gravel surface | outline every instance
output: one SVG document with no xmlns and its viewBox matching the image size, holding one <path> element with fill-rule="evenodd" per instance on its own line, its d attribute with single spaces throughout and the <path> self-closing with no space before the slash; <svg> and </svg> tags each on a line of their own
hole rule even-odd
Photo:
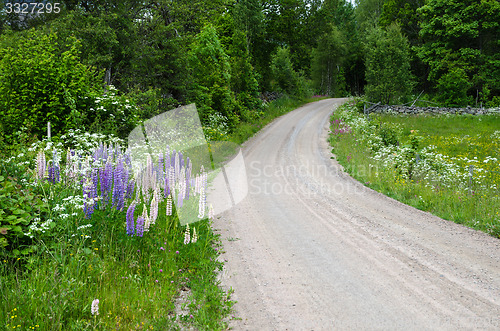
<svg viewBox="0 0 500 331">
<path fill-rule="evenodd" d="M 305 105 L 274 121 L 242 147 L 249 188 L 246 197 L 229 210 L 216 216 L 215 227 L 222 237 L 225 252 L 221 257 L 227 261 L 221 276 L 223 286 L 234 289 L 235 312 L 229 326 L 235 330 L 500 330 L 500 241 L 483 233 L 447 221 L 405 205 L 365 187 L 344 173 L 341 166 L 333 159 L 327 141 L 329 115 L 345 99 L 328 99 Z"/>
</svg>

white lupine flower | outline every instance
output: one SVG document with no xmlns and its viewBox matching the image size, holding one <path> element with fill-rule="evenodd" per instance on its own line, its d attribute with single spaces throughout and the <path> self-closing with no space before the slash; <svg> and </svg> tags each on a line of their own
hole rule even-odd
<svg viewBox="0 0 500 331">
<path fill-rule="evenodd" d="M 166 211 L 166 215 L 169 216 L 173 215 L 172 214 L 172 198 L 170 194 L 167 199 Z"/>
<path fill-rule="evenodd" d="M 196 243 L 198 238 L 197 235 L 196 230 L 197 229 L 193 227 L 193 235 L 191 241 L 191 243 Z"/>
<path fill-rule="evenodd" d="M 204 187 L 202 187 L 200 192 L 199 209 L 198 218 L 203 219 L 205 216 L 206 202 L 205 195 L 205 191 Z"/>
<path fill-rule="evenodd" d="M 147 208 L 145 204 L 143 209 L 143 213 L 142 217 L 143 217 L 145 221 L 144 226 L 144 230 L 145 232 L 149 231 L 150 226 L 151 224 L 151 220 L 149 216 L 148 215 Z"/>
<path fill-rule="evenodd" d="M 184 244 L 186 245 L 190 243 L 191 239 L 190 237 L 190 233 L 189 224 L 188 225 L 187 223 L 185 232 L 184 237 Z"/>
<path fill-rule="evenodd" d="M 92 301 L 91 308 L 91 314 L 94 315 L 99 315 L 99 299 L 96 299 Z"/>
</svg>

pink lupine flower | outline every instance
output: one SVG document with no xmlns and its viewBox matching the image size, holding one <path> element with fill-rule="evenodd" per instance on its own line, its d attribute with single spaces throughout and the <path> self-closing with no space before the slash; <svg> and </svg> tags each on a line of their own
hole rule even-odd
<svg viewBox="0 0 500 331">
<path fill-rule="evenodd" d="M 45 154 L 43 151 L 39 151 L 37 157 L 37 175 L 39 179 L 43 179 L 46 171 L 46 161 Z"/>
</svg>

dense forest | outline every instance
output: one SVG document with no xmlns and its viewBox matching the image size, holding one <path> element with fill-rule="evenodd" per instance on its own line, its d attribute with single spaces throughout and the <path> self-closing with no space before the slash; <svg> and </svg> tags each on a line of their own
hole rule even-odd
<svg viewBox="0 0 500 331">
<path fill-rule="evenodd" d="M 142 120 L 181 105 L 195 103 L 205 126 L 229 130 L 240 122 L 261 116 L 269 99 L 281 96 L 301 97 L 315 94 L 332 96 L 366 95 L 368 101 L 399 105 L 417 97 L 448 106 L 474 106 L 495 107 L 500 105 L 500 2 L 495 0 L 356 0 L 354 5 L 345 0 L 101 0 L 90 1 L 68 0 L 55 3 L 43 2 L 42 12 L 30 7 L 23 13 L 22 1 L 0 4 L 0 123 L 3 141 L 13 140 L 15 131 L 22 127 L 39 136 L 45 131 L 46 122 L 50 121 L 57 133 L 72 128 L 115 133 L 124 136 Z"/>
</svg>

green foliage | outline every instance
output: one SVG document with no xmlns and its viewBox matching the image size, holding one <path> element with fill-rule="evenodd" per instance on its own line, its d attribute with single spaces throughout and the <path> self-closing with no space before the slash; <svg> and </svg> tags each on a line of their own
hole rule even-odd
<svg viewBox="0 0 500 331">
<path fill-rule="evenodd" d="M 288 48 L 279 47 L 276 52 L 272 57 L 270 69 L 273 77 L 272 86 L 275 91 L 293 95 L 297 93 L 299 89 L 299 75 L 293 68 L 292 63 L 290 59 L 290 53 Z"/>
<path fill-rule="evenodd" d="M 405 100 L 412 91 L 413 84 L 409 61 L 409 47 L 407 39 L 402 35 L 399 27 L 395 25 L 391 25 L 385 30 L 378 28 L 372 29 L 367 37 L 367 41 L 365 45 L 366 59 L 366 77 L 367 83 L 366 90 L 366 94 L 369 100 L 373 102 L 381 102 L 387 104 L 394 104 Z"/>
<path fill-rule="evenodd" d="M 55 34 L 46 35 L 34 30 L 30 30 L 24 35 L 14 34 L 4 35 L 0 42 L 4 46 L 0 51 L 0 114 L 3 118 L 2 125 L 2 130 L 8 141 L 12 138 L 11 134 L 22 126 L 27 127 L 31 132 L 40 136 L 45 132 L 47 121 L 51 122 L 54 132 L 59 132 L 66 129 L 80 127 L 83 123 L 86 113 L 90 106 L 92 93 L 98 90 L 96 78 L 87 67 L 80 63 L 78 59 L 79 42 L 73 38 L 63 41 L 58 41 Z"/>
<path fill-rule="evenodd" d="M 20 153 L 11 157 L 3 157 L 0 163 L 0 258 L 11 261 L 17 261 L 21 258 L 24 258 L 35 251 L 37 247 L 25 233 L 29 233 L 29 227 L 32 223 L 33 218 L 48 210 L 48 204 L 42 201 L 42 197 L 37 189 L 27 184 L 31 179 L 31 174 L 29 171 L 29 166 L 33 157 L 33 153 L 26 151 L 26 153 Z"/>
<path fill-rule="evenodd" d="M 411 45 L 415 45 L 418 40 L 420 28 L 419 26 L 420 18 L 420 13 L 416 10 L 425 4 L 425 0 L 388 0 L 384 1 L 383 8 L 380 18 L 380 24 L 382 27 L 386 27 L 394 23 L 398 24 L 401 28 L 403 33 L 407 36 Z"/>
<path fill-rule="evenodd" d="M 218 38 L 215 28 L 211 25 L 207 25 L 196 37 L 191 48 L 191 52 L 189 58 L 191 72 L 196 88 L 194 89 L 192 98 L 201 114 L 202 120 L 206 121 L 208 115 L 217 112 L 230 119 L 232 124 L 236 123 L 240 118 L 234 113 L 235 101 L 230 86 L 231 75 L 229 59 Z"/>
<path fill-rule="evenodd" d="M 385 126 L 383 126 L 379 128 L 378 133 L 381 139 L 381 142 L 386 146 L 394 145 L 398 145 L 398 140 L 396 132 L 393 128 Z"/>
<path fill-rule="evenodd" d="M 256 115 L 262 107 L 262 103 L 259 97 L 259 89 L 258 82 L 256 77 L 257 75 L 250 61 L 250 57 L 248 47 L 246 41 L 246 36 L 244 32 L 237 30 L 235 30 L 232 37 L 232 44 L 230 49 L 231 63 L 231 87 L 236 96 L 237 107 L 238 107 L 237 113 L 240 114 L 243 120 L 247 120 Z"/>
<path fill-rule="evenodd" d="M 448 91 L 448 87 L 452 88 L 449 82 L 453 77 L 458 77 L 460 81 L 460 100 L 453 103 L 462 105 L 464 101 L 461 88 L 465 88 L 464 79 L 471 83 L 467 88 L 467 95 L 477 98 L 479 93 L 483 91 L 486 85 L 491 89 L 488 99 L 476 100 L 478 102 L 486 102 L 495 96 L 500 96 L 500 88 L 498 82 L 500 75 L 500 45 L 498 37 L 500 30 L 500 3 L 496 0 L 485 0 L 481 1 L 469 0 L 429 0 L 418 11 L 422 18 L 420 25 L 421 29 L 420 34 L 424 42 L 423 46 L 417 47 L 418 55 L 430 68 L 429 79 L 435 86 L 439 86 L 438 93 Z M 448 94 L 453 92 L 444 92 Z"/>
<path fill-rule="evenodd" d="M 128 133 L 138 125 L 140 118 L 136 107 L 125 95 L 119 95 L 117 89 L 112 85 L 108 85 L 103 95 L 95 97 L 93 107 L 89 109 L 87 116 L 87 121 L 89 129 L 94 132 L 99 132 L 105 134 L 112 134 L 124 138 L 128 135 Z"/>
<path fill-rule="evenodd" d="M 467 96 L 467 92 L 472 85 L 465 71 L 460 68 L 453 68 L 451 71 L 441 76 L 437 83 L 437 88 L 438 92 L 436 99 L 442 104 L 454 107 L 459 107 L 472 104 L 472 97 Z"/>
<path fill-rule="evenodd" d="M 316 92 L 322 95 L 337 96 L 342 96 L 345 92 L 345 80 L 342 65 L 347 53 L 347 47 L 345 38 L 342 32 L 334 25 L 329 25 L 330 30 L 318 39 L 318 47 L 313 50 L 312 55 L 312 68 L 311 68 L 313 83 Z"/>
</svg>

